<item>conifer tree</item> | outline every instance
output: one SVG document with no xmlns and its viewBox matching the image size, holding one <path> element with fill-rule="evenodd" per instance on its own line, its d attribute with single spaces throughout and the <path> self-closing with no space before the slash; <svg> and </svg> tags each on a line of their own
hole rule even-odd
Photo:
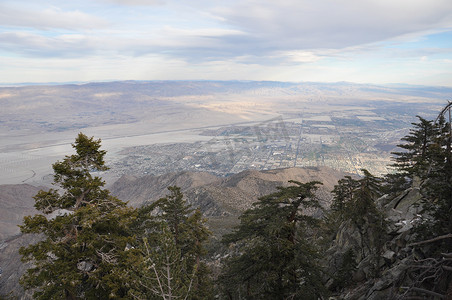
<svg viewBox="0 0 452 300">
<path fill-rule="evenodd" d="M 185 201 L 179 187 L 172 186 L 167 188 L 171 193 L 166 197 L 162 198 L 151 204 L 140 208 L 138 214 L 140 219 L 145 220 L 146 225 L 141 226 L 141 235 L 146 237 L 138 247 L 142 250 L 143 255 L 142 259 L 146 262 L 151 261 L 160 261 L 163 255 L 169 257 L 168 255 L 154 250 L 150 251 L 146 249 L 162 249 L 171 244 L 171 259 L 178 258 L 183 264 L 160 265 L 160 268 L 165 268 L 175 276 L 179 276 L 179 283 L 177 288 L 179 295 L 183 294 L 189 298 L 186 299 L 208 299 L 212 297 L 212 284 L 209 277 L 209 270 L 202 258 L 206 253 L 204 245 L 210 234 L 205 224 L 206 220 L 202 216 L 200 209 L 193 210 Z M 148 289 L 150 282 L 140 286 L 136 287 L 140 294 L 153 298 L 156 294 Z M 155 270 L 149 267 L 143 268 L 138 267 L 139 271 L 136 276 L 152 277 Z M 166 237 L 162 241 L 162 228 L 164 228 L 163 233 Z M 175 297 L 173 292 L 173 299 L 180 299 Z M 181 272 L 176 270 L 181 267 Z M 170 243 L 168 239 L 172 239 Z"/>
<path fill-rule="evenodd" d="M 196 271 L 194 268 L 192 273 L 187 273 L 187 259 L 182 257 L 180 249 L 177 247 L 174 236 L 168 227 L 167 223 L 160 222 L 161 229 L 156 232 L 158 232 L 157 239 L 155 244 L 151 242 L 144 236 L 141 247 L 143 260 L 139 261 L 141 265 L 134 268 L 139 272 L 135 272 L 136 278 L 135 282 L 139 282 L 138 288 L 130 289 L 129 295 L 135 299 L 161 299 L 165 300 L 192 299 L 193 291 L 192 289 Z"/>
<path fill-rule="evenodd" d="M 161 198 L 158 202 L 157 207 L 161 209 L 162 212 L 161 217 L 167 224 L 173 235 L 176 244 L 183 252 L 187 252 L 189 245 L 188 245 L 191 241 L 187 233 L 187 222 L 188 217 L 193 211 L 189 205 L 187 205 L 185 200 L 183 200 L 183 195 L 178 186 L 172 186 L 167 188 L 171 194 L 164 198 Z"/>
<path fill-rule="evenodd" d="M 367 245 L 371 253 L 372 257 L 374 276 L 379 276 L 379 267 L 380 257 L 386 237 L 386 223 L 383 212 L 377 206 L 375 202 L 382 193 L 381 179 L 374 176 L 366 170 L 362 168 L 363 176 L 359 179 L 354 179 L 348 176 L 340 180 L 333 190 L 334 196 L 332 206 L 332 211 L 339 214 L 340 222 L 348 222 L 360 230 L 365 230 L 364 237 L 367 241 Z M 340 225 L 334 215 L 329 214 L 328 222 L 337 229 Z"/>
<path fill-rule="evenodd" d="M 354 192 L 358 185 L 358 182 L 350 176 L 345 176 L 344 178 L 339 180 L 337 185 L 335 185 L 333 191 L 332 190 L 333 196 L 333 200 L 331 205 L 331 209 L 339 214 L 339 219 L 342 221 L 349 205 L 349 203 L 353 202 L 354 198 Z"/>
<path fill-rule="evenodd" d="M 280 187 L 277 192 L 263 197 L 240 216 L 240 224 L 234 232 L 224 237 L 224 242 L 235 248 L 233 255 L 226 263 L 220 278 L 220 282 L 226 295 L 231 299 L 317 299 L 323 292 L 320 275 L 320 269 L 317 263 L 317 250 L 309 234 L 309 230 L 317 224 L 317 220 L 305 213 L 307 209 L 319 208 L 318 202 L 315 198 L 314 192 L 319 182 L 300 183 L 292 180 L 293 185 L 286 187 Z"/>
<path fill-rule="evenodd" d="M 108 170 L 104 162 L 105 150 L 100 150 L 101 142 L 80 133 L 73 144 L 76 154 L 69 156 L 53 165 L 54 175 L 54 185 L 58 188 L 39 192 L 35 197 L 35 206 L 42 214 L 25 217 L 20 230 L 24 233 L 37 233 L 43 235 L 43 241 L 19 249 L 23 260 L 34 264 L 22 278 L 21 283 L 27 289 L 35 289 L 35 299 L 77 299 L 86 298 L 97 299 L 118 298 L 126 294 L 128 288 L 122 271 L 127 254 L 125 250 L 127 243 L 133 240 L 128 224 L 134 217 L 135 211 L 127 207 L 125 203 L 111 196 L 107 190 L 103 189 L 104 183 L 99 176 L 93 176 L 92 172 Z"/>
<path fill-rule="evenodd" d="M 427 236 L 448 234 L 452 233 L 452 161 L 450 124 L 441 116 L 434 125 L 436 129 L 432 138 L 433 142 L 428 149 L 427 162 L 429 167 L 426 175 L 423 179 L 421 186 L 422 202 L 424 211 L 428 213 L 432 219 L 427 217 L 421 223 L 418 229 L 425 230 L 424 234 Z M 452 247 L 452 238 L 443 242 L 443 247 L 448 248 Z"/>
<path fill-rule="evenodd" d="M 357 186 L 354 191 L 354 195 L 353 200 L 349 203 L 348 208 L 348 213 L 350 217 L 355 219 L 356 221 L 365 217 L 370 217 L 369 221 L 372 222 L 380 213 L 376 206 L 375 201 L 381 194 L 381 180 L 373 175 L 365 169 L 362 169 L 363 175 L 361 179 L 357 180 Z"/>
<path fill-rule="evenodd" d="M 414 127 L 406 137 L 401 139 L 407 143 L 398 146 L 408 151 L 394 153 L 396 162 L 395 166 L 404 174 L 411 177 L 416 176 L 420 178 L 421 182 L 420 190 L 422 197 L 421 201 L 423 210 L 427 214 L 420 222 L 417 227 L 419 235 L 425 237 L 435 235 L 440 235 L 452 233 L 452 156 L 450 144 L 451 140 L 450 124 L 441 115 L 436 122 L 426 120 L 418 116 L 420 123 L 413 123 Z M 452 246 L 451 242 L 448 246 Z"/>
<path fill-rule="evenodd" d="M 426 176 L 429 168 L 429 163 L 430 149 L 431 145 L 435 143 L 435 136 L 439 133 L 432 121 L 429 121 L 419 116 L 417 116 L 419 123 L 412 123 L 414 128 L 410 129 L 410 133 L 401 139 L 406 143 L 397 145 L 400 148 L 406 150 L 402 152 L 393 152 L 396 163 L 393 165 L 396 167 L 402 172 L 409 177 L 416 176 L 423 178 Z"/>
<path fill-rule="evenodd" d="M 408 272 L 414 276 L 410 278 L 415 278 L 412 286 L 405 291 L 404 295 L 414 295 L 426 293 L 436 298 L 448 298 L 451 290 L 451 277 L 450 272 L 445 272 L 448 252 L 452 249 L 452 240 L 450 236 L 452 232 L 452 159 L 451 144 L 452 140 L 450 123 L 446 122 L 443 114 L 451 106 L 449 102 L 435 122 L 425 120 L 419 117 L 421 123 L 415 124 L 409 135 L 403 139 L 406 143 L 399 146 L 408 151 L 396 154 L 396 165 L 403 174 L 412 178 L 417 175 L 421 197 L 419 218 L 414 220 L 416 237 L 421 241 L 411 244 L 421 250 L 416 252 L 422 253 L 423 258 L 410 265 Z"/>
</svg>

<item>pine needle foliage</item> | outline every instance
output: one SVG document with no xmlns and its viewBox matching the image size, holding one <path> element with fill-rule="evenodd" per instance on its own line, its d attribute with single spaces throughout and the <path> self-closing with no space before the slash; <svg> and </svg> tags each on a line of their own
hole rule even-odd
<svg viewBox="0 0 452 300">
<path fill-rule="evenodd" d="M 225 296 L 234 299 L 317 299 L 324 291 L 321 283 L 319 267 L 317 263 L 318 253 L 313 241 L 310 237 L 309 230 L 318 224 L 318 220 L 305 213 L 309 209 L 316 209 L 320 207 L 314 193 L 320 183 L 315 181 L 306 183 L 291 181 L 293 185 L 286 187 L 280 187 L 277 192 L 260 198 L 254 205 L 240 216 L 240 224 L 234 232 L 224 237 L 224 242 L 234 249 L 234 253 L 230 259 L 226 261 L 220 280 Z"/>
<path fill-rule="evenodd" d="M 108 190 L 103 189 L 104 183 L 100 177 L 93 176 L 93 172 L 107 170 L 104 161 L 105 150 L 100 150 L 101 142 L 80 133 L 73 144 L 76 154 L 69 156 L 53 165 L 54 175 L 54 185 L 58 188 L 39 192 L 35 197 L 35 206 L 42 214 L 25 217 L 20 230 L 24 233 L 35 233 L 43 235 L 43 240 L 35 244 L 20 248 L 23 262 L 32 262 L 33 265 L 21 279 L 21 284 L 27 289 L 33 289 L 35 299 L 94 299 L 121 298 L 127 294 L 127 284 L 120 270 L 125 267 L 123 263 L 127 254 L 125 250 L 127 243 L 133 241 L 133 235 L 130 231 L 129 226 L 136 213 L 123 202 L 110 195 Z"/>
<path fill-rule="evenodd" d="M 414 127 L 406 137 L 402 138 L 405 143 L 398 146 L 406 150 L 405 152 L 398 152 L 394 153 L 396 162 L 395 166 L 408 177 L 413 178 L 417 177 L 421 181 L 420 190 L 422 197 L 422 211 L 425 217 L 419 222 L 417 228 L 420 239 L 435 236 L 439 236 L 452 233 L 452 167 L 451 136 L 450 125 L 442 115 L 435 122 L 426 120 L 420 117 L 418 123 L 413 123 Z M 448 248 L 452 247 L 452 241 L 442 241 L 443 247 Z"/>
<path fill-rule="evenodd" d="M 137 299 L 212 299 L 212 284 L 209 269 L 203 260 L 206 251 L 204 245 L 210 234 L 200 210 L 191 208 L 184 199 L 179 187 L 172 186 L 168 187 L 169 195 L 151 204 L 144 206 L 138 210 L 138 226 L 141 238 L 138 247 L 142 254 L 140 259 L 142 263 L 136 266 L 135 277 L 137 284 L 131 294 Z"/>
</svg>

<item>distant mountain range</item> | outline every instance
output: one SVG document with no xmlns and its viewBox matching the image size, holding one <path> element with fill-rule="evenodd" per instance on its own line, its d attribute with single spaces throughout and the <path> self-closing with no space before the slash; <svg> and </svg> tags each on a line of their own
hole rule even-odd
<svg viewBox="0 0 452 300">
<path fill-rule="evenodd" d="M 416 97 L 416 102 L 423 98 L 441 100 L 448 99 L 452 93 L 452 87 L 438 87 L 401 85 L 383 85 L 357 84 L 344 82 L 332 83 L 315 83 L 307 82 L 299 83 L 264 81 L 119 81 L 117 82 L 100 82 L 80 84 L 43 85 L 30 85 L 14 87 L 0 87 L 0 103 L 2 107 L 1 118 L 3 125 L 17 130 L 21 128 L 38 129 L 49 131 L 60 131 L 72 128 L 84 128 L 98 125 L 132 123 L 147 118 L 142 113 L 150 110 L 155 114 L 153 110 L 172 109 L 191 111 L 195 108 L 194 104 L 204 103 L 213 101 L 236 100 L 238 96 L 245 97 L 284 97 L 297 96 L 305 98 L 319 98 L 323 101 L 329 99 L 336 98 L 335 102 L 349 102 L 354 99 L 367 100 L 376 100 L 407 101 L 407 97 Z M 207 94 L 215 98 L 205 98 L 191 99 L 192 96 L 207 96 Z M 167 100 L 173 98 L 172 102 Z"/>
</svg>

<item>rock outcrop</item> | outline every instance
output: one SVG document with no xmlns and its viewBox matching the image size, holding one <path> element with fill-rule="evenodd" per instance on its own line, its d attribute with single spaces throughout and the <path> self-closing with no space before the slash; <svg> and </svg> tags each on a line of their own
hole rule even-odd
<svg viewBox="0 0 452 300">
<path fill-rule="evenodd" d="M 347 251 L 354 251 L 353 259 L 352 280 L 347 288 L 337 291 L 337 295 L 331 299 L 358 300 L 399 299 L 401 286 L 408 287 L 412 284 L 412 278 L 408 275 L 410 266 L 422 256 L 422 248 L 413 247 L 415 235 L 414 237 L 413 227 L 419 220 L 420 214 L 419 201 L 421 197 L 418 186 L 415 182 L 412 187 L 403 192 L 399 196 L 392 199 L 386 195 L 377 200 L 377 204 L 385 213 L 387 224 L 387 232 L 386 241 L 381 250 L 377 253 L 371 248 L 372 232 L 367 231 L 365 227 L 360 228 L 348 220 L 340 225 L 332 246 L 328 251 L 327 267 L 328 274 L 338 274 Z M 334 288 L 334 276 L 328 278 L 327 286 Z M 372 269 L 376 259 L 380 274 L 375 274 Z"/>
<path fill-rule="evenodd" d="M 32 299 L 32 293 L 24 290 L 19 283 L 19 279 L 25 272 L 29 266 L 21 262 L 21 256 L 19 253 L 19 248 L 39 241 L 40 237 L 36 235 L 27 234 L 29 235 L 19 235 L 0 242 L 0 297 L 4 296 L 8 298 L 24 300 Z"/>
</svg>

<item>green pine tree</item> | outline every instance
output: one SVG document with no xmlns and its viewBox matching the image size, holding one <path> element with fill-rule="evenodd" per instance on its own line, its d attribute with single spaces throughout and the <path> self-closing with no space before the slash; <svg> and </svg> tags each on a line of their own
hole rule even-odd
<svg viewBox="0 0 452 300">
<path fill-rule="evenodd" d="M 318 223 L 316 219 L 306 214 L 306 210 L 320 208 L 313 192 L 317 189 L 318 182 L 303 183 L 292 181 L 293 185 L 286 187 L 280 187 L 278 192 L 263 197 L 240 216 L 240 224 L 234 232 L 224 237 L 224 242 L 234 249 L 231 258 L 226 261 L 220 280 L 225 295 L 232 299 L 318 299 L 324 292 L 320 276 L 320 269 L 317 263 L 318 253 L 312 238 L 309 233 L 310 229 Z"/>
<path fill-rule="evenodd" d="M 382 195 L 382 183 L 381 179 L 374 176 L 366 170 L 362 168 L 363 176 L 359 179 L 354 179 L 348 176 L 340 180 L 333 190 L 333 194 L 332 213 L 328 214 L 326 219 L 329 224 L 328 233 L 333 231 L 335 235 L 341 223 L 348 222 L 352 224 L 360 231 L 366 230 L 363 234 L 365 242 L 371 253 L 374 275 L 378 277 L 380 272 L 380 266 L 381 254 L 386 238 L 386 231 L 387 225 L 383 213 L 377 206 L 375 201 Z"/>
<path fill-rule="evenodd" d="M 416 176 L 421 180 L 420 190 L 422 197 L 421 202 L 424 214 L 424 218 L 418 222 L 417 230 L 420 237 L 423 238 L 447 234 L 452 232 L 452 161 L 450 124 L 446 121 L 444 117 L 440 116 L 436 122 L 426 120 L 418 116 L 419 123 L 413 123 L 414 127 L 406 137 L 401 139 L 406 142 L 398 147 L 407 151 L 394 153 L 396 162 L 395 165 L 403 175 L 412 178 Z M 452 246 L 450 241 L 448 246 Z"/>
<path fill-rule="evenodd" d="M 156 242 L 150 242 L 145 236 L 141 245 L 142 257 L 140 264 L 135 266 L 135 278 L 134 282 L 139 283 L 136 287 L 130 290 L 129 295 L 135 299 L 162 299 L 166 300 L 187 299 L 192 299 L 193 293 L 193 285 L 195 278 L 196 268 L 192 270 L 192 274 L 187 272 L 187 259 L 182 256 L 179 248 L 177 247 L 174 236 L 169 228 L 167 223 L 161 221 Z"/>
<path fill-rule="evenodd" d="M 396 153 L 396 165 L 402 175 L 416 180 L 419 184 L 421 199 L 419 205 L 421 209 L 418 219 L 412 220 L 416 223 L 414 228 L 417 239 L 422 241 L 416 246 L 415 253 L 422 253 L 423 259 L 411 265 L 408 272 L 414 275 L 410 278 L 415 278 L 411 288 L 404 294 L 417 295 L 419 290 L 424 290 L 441 295 L 444 299 L 449 295 L 451 278 L 450 272 L 443 272 L 444 263 L 448 261 L 444 259 L 444 253 L 448 253 L 452 247 L 452 240 L 449 236 L 452 232 L 452 159 L 451 144 L 452 140 L 450 123 L 447 122 L 441 114 L 435 122 L 426 120 L 419 117 L 420 122 L 415 124 L 409 135 L 402 139 L 406 143 L 399 146 L 407 151 Z M 450 107 L 450 102 L 443 111 Z"/>
<path fill-rule="evenodd" d="M 34 264 L 21 279 L 21 284 L 27 289 L 35 289 L 35 299 L 77 299 L 88 298 L 95 299 L 120 298 L 127 293 L 128 286 L 122 271 L 127 254 L 125 250 L 127 243 L 132 241 L 133 237 L 129 229 L 129 224 L 134 217 L 135 211 L 127 207 L 125 203 L 111 196 L 107 190 L 103 189 L 104 183 L 99 176 L 93 176 L 93 172 L 107 170 L 104 161 L 105 150 L 100 150 L 101 142 L 80 133 L 72 146 L 76 153 L 53 165 L 54 173 L 54 184 L 58 188 L 39 192 L 35 197 L 35 207 L 43 213 L 26 217 L 20 231 L 24 233 L 35 233 L 43 235 L 43 241 L 19 249 L 23 260 Z"/>
<path fill-rule="evenodd" d="M 200 209 L 194 210 L 185 201 L 179 187 L 172 186 L 167 189 L 171 192 L 167 197 L 162 198 L 151 204 L 141 207 L 138 212 L 138 226 L 140 235 L 145 236 L 138 248 L 143 249 L 154 249 L 150 252 L 142 250 L 145 255 L 141 258 L 145 261 L 155 261 L 155 249 L 159 249 L 169 244 L 168 239 L 171 238 L 174 246 L 172 251 L 176 251 L 179 258 L 184 263 L 180 265 L 171 265 L 176 269 L 172 270 L 173 274 L 180 274 L 179 295 L 185 294 L 189 299 L 210 299 L 212 296 L 212 290 L 213 286 L 209 276 L 210 272 L 202 257 L 207 253 L 204 245 L 210 234 L 210 232 L 205 225 L 206 221 L 202 216 Z M 148 282 L 145 286 L 140 283 L 136 289 L 139 293 L 148 297 L 157 295 L 147 288 L 152 284 Z M 153 270 L 149 268 L 141 268 L 138 277 L 150 277 Z M 166 236 L 165 245 L 162 245 L 162 225 L 166 230 Z M 182 268 L 180 272 L 175 270 L 178 268 Z M 171 266 L 168 266 L 169 270 L 171 271 Z M 185 293 L 183 289 L 188 289 Z M 185 275 L 192 274 L 188 277 Z"/>
<path fill-rule="evenodd" d="M 339 180 L 337 185 L 335 185 L 333 191 L 332 190 L 333 196 L 333 200 L 331 206 L 331 210 L 337 213 L 341 222 L 344 218 L 345 213 L 346 214 L 349 204 L 354 201 L 354 193 L 358 185 L 358 182 L 350 176 L 345 176 L 344 178 Z"/>
<path fill-rule="evenodd" d="M 429 158 L 430 152 L 429 152 L 431 145 L 435 143 L 435 137 L 439 133 L 433 122 L 425 119 L 419 116 L 417 116 L 419 123 L 411 123 L 414 127 L 409 134 L 401 139 L 404 143 L 396 146 L 405 150 L 401 152 L 393 152 L 395 162 L 394 166 L 400 170 L 404 174 L 409 177 L 416 176 L 423 178 L 427 175 L 429 167 Z"/>
</svg>

